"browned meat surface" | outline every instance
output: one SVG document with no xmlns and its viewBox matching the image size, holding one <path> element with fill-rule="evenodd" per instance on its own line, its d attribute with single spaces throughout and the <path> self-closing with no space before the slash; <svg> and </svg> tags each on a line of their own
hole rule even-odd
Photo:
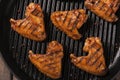
<svg viewBox="0 0 120 80">
<path fill-rule="evenodd" d="M 41 7 L 37 4 L 33 3 L 31 3 L 26 7 L 25 16 L 29 16 L 31 14 L 38 17 L 43 19 L 44 17 Z"/>
<path fill-rule="evenodd" d="M 32 3 L 30 3 L 27 8 L 26 11 L 25 16 L 26 14 L 26 18 L 17 20 L 15 20 L 11 18 L 10 20 L 11 24 L 11 28 L 23 36 L 30 39 L 37 41 L 43 41 L 46 37 L 45 29 L 44 25 L 44 21 L 43 18 L 44 18 L 41 8 L 38 4 Z"/>
<path fill-rule="evenodd" d="M 34 54 L 30 49 L 29 54 L 29 58 L 32 63 L 38 68 L 38 70 L 50 77 L 54 79 L 60 78 L 61 74 L 61 69 L 62 63 L 61 65 L 62 61 L 61 62 L 62 59 L 64 54 L 63 53 L 63 48 L 61 44 L 60 45 L 57 41 L 53 41 L 49 43 L 47 47 L 46 54 Z"/>
<path fill-rule="evenodd" d="M 52 13 L 51 16 L 52 23 L 58 28 L 62 31 L 64 32 L 70 37 L 76 40 L 76 39 L 80 39 L 81 38 L 81 34 L 79 34 L 78 29 L 81 28 L 81 27 L 86 21 L 88 17 L 83 9 L 78 9 L 78 10 L 64 11 L 57 11 Z"/>
<path fill-rule="evenodd" d="M 102 44 L 99 38 L 95 37 L 91 37 L 87 39 L 86 38 L 85 44 L 83 48 L 83 51 L 88 52 L 88 55 L 86 56 L 77 57 L 72 54 L 70 55 L 72 63 L 79 68 L 83 70 L 92 74 L 101 76 L 106 74 L 106 69 L 107 71 L 105 61 L 103 53 L 103 49 Z"/>
<path fill-rule="evenodd" d="M 118 9 L 120 5 L 120 0 L 86 0 L 85 3 L 86 8 L 87 8 L 100 17 L 106 20 L 107 21 L 111 22 L 115 22 L 119 19 L 118 18 L 115 14 Z"/>
</svg>

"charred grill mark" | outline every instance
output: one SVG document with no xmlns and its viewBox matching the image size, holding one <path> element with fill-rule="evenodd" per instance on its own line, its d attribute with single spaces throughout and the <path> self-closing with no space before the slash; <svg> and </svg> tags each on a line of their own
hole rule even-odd
<svg viewBox="0 0 120 80">
<path fill-rule="evenodd" d="M 113 11 L 113 6 L 114 6 L 114 4 L 112 0 L 111 4 L 109 5 L 108 9 L 106 10 L 105 14 L 107 14 L 108 12 L 110 12 L 110 15 L 109 16 L 111 16 L 113 12 L 114 13 L 114 11 Z M 111 10 L 112 10 L 112 11 Z M 111 12 L 110 11 L 111 11 Z"/>
<path fill-rule="evenodd" d="M 25 21 L 24 19 L 18 26 L 19 27 L 23 26 L 22 25 Z"/>
<path fill-rule="evenodd" d="M 89 47 L 89 49 L 94 48 L 96 49 L 96 45 L 95 47 L 96 42 L 92 42 L 94 43 L 90 45 L 92 46 Z"/>
<path fill-rule="evenodd" d="M 69 11 L 67 11 L 66 15 L 63 21 L 62 26 L 64 24 L 67 18 Z M 61 15 L 55 17 L 59 17 L 59 20 L 61 20 Z M 56 23 L 58 23 L 57 19 L 55 18 Z"/>
<path fill-rule="evenodd" d="M 52 61 L 54 62 L 48 63 L 46 61 L 46 65 L 45 63 L 44 67 L 48 67 L 54 71 L 55 71 L 56 67 L 57 67 L 56 64 L 60 63 L 58 62 Z"/>
<path fill-rule="evenodd" d="M 22 29 L 28 29 L 26 31 L 30 30 L 30 29 L 32 26 L 32 24 L 28 23 L 30 24 L 26 24 L 28 25 Z"/>
<path fill-rule="evenodd" d="M 42 12 L 40 12 L 35 16 L 42 17 Z"/>
<path fill-rule="evenodd" d="M 80 15 L 80 12 L 78 10 L 78 15 L 75 15 L 75 9 L 74 12 L 73 12 L 75 16 L 77 16 L 75 21 L 74 22 L 72 27 L 70 31 L 71 31 L 76 28 L 78 23 L 78 19 Z M 69 22 L 67 27 L 69 27 L 72 19 L 72 16 Z"/>
<path fill-rule="evenodd" d="M 112 1 L 109 6 L 105 13 L 105 14 L 109 13 L 108 17 L 109 16 L 112 16 L 113 13 L 115 13 L 113 9 L 113 8 L 118 6 L 118 1 L 116 0 L 114 1 Z"/>
<path fill-rule="evenodd" d="M 59 51 L 55 51 L 47 52 L 46 56 L 47 55 L 53 55 L 53 54 L 62 52 L 60 49 Z"/>
<path fill-rule="evenodd" d="M 72 20 L 72 17 L 71 17 L 66 27 L 70 27 L 69 26 Z"/>
<path fill-rule="evenodd" d="M 36 15 L 38 12 L 37 8 L 35 8 L 32 12 L 32 14 Z"/>
<path fill-rule="evenodd" d="M 35 26 L 31 25 L 28 30 L 28 31 L 32 30 L 32 32 L 30 34 L 35 37 L 38 38 L 38 35 L 34 34 L 34 32 L 38 29 L 36 28 L 32 28 Z"/>
<path fill-rule="evenodd" d="M 81 13 L 79 12 L 76 19 L 74 23 L 71 31 L 77 27 L 78 22 L 78 18 L 79 18 Z"/>
<path fill-rule="evenodd" d="M 27 31 L 31 31 L 31 33 L 29 33 L 36 37 L 38 36 L 34 34 L 34 31 L 38 30 L 37 29 L 37 27 L 36 26 L 31 24 L 31 25 L 28 29 Z"/>
<path fill-rule="evenodd" d="M 100 62 L 100 64 L 95 68 L 98 69 L 99 69 L 102 64 L 102 62 Z"/>
<path fill-rule="evenodd" d="M 72 20 L 72 15 L 68 23 L 67 27 L 69 27 Z M 75 15 L 75 9 L 72 13 Z"/>
<path fill-rule="evenodd" d="M 39 35 L 33 34 L 32 34 L 34 37 L 39 38 Z"/>
<path fill-rule="evenodd" d="M 48 64 L 44 65 L 51 68 L 49 69 L 55 69 L 57 67 L 51 65 L 56 65 L 54 63 L 52 64 Z"/>
<path fill-rule="evenodd" d="M 29 20 L 27 23 L 23 28 L 24 30 L 28 25 L 29 24 L 30 24 Z"/>
<path fill-rule="evenodd" d="M 32 12 L 33 15 L 36 11 L 36 7 Z"/>
<path fill-rule="evenodd" d="M 109 15 L 107 16 L 112 16 L 113 12 L 114 13 L 112 9 L 113 8 L 108 8 L 106 12 L 105 13 L 105 14 L 109 13 Z M 111 12 L 111 10 L 112 10 L 112 11 Z"/>
<path fill-rule="evenodd" d="M 41 56 L 36 59 L 38 59 L 44 57 L 45 57 L 47 58 L 42 61 L 39 62 L 42 63 L 46 62 L 47 63 L 49 61 L 54 61 L 50 63 L 45 65 L 46 66 L 56 64 L 59 62 L 57 61 L 55 61 L 52 55 L 46 55 L 48 54 Z M 51 56 L 51 57 L 50 58 L 50 56 Z M 57 58 L 57 57 L 56 56 L 56 58 Z M 47 60 L 48 59 L 50 60 Z"/>
<path fill-rule="evenodd" d="M 64 24 L 66 20 L 69 13 L 69 12 L 68 10 L 63 21 L 63 22 L 62 26 Z"/>
<path fill-rule="evenodd" d="M 120 3 L 119 0 L 115 0 L 114 3 L 115 1 L 115 5 L 112 7 L 118 7 L 119 3 Z"/>
<path fill-rule="evenodd" d="M 43 57 L 44 56 L 41 56 L 37 57 L 36 61 L 37 60 Z"/>
<path fill-rule="evenodd" d="M 29 31 L 32 27 L 32 23 L 28 29 Z"/>
<path fill-rule="evenodd" d="M 42 60 L 44 61 L 39 61 L 40 64 L 41 62 L 41 64 L 49 61 L 46 59 Z M 37 58 L 38 59 L 41 57 Z"/>
<path fill-rule="evenodd" d="M 81 63 L 84 58 L 82 56 L 79 61 L 78 60 L 77 64 Z"/>
<path fill-rule="evenodd" d="M 50 63 L 46 65 L 46 66 L 50 65 L 49 66 L 55 65 L 60 62 L 56 62 L 54 61 Z"/>
<path fill-rule="evenodd" d="M 55 71 L 56 67 L 55 67 L 48 65 L 46 66 L 48 67 L 53 71 Z"/>
<path fill-rule="evenodd" d="M 105 13 L 106 15 L 108 12 L 111 8 L 108 8 Z"/>
<path fill-rule="evenodd" d="M 36 12 L 36 16 L 40 15 L 41 13 L 42 12 L 38 12 L 37 14 Z"/>
<path fill-rule="evenodd" d="M 102 57 L 102 53 L 100 56 L 95 59 L 95 60 L 91 65 L 91 66 L 95 64 L 96 64 L 96 62 Z"/>
<path fill-rule="evenodd" d="M 36 9 L 38 8 L 35 8 L 32 13 L 33 14 L 36 16 L 38 16 L 41 12 L 38 10 Z"/>
<path fill-rule="evenodd" d="M 60 21 L 61 20 L 61 16 L 54 16 L 56 17 L 55 20 L 55 21 L 58 25 L 58 22 L 57 17 L 59 17 Z M 60 26 L 58 26 L 58 27 L 59 27 Z"/>
<path fill-rule="evenodd" d="M 110 16 L 110 18 L 113 14 L 113 9 L 110 14 L 107 16 Z"/>
<path fill-rule="evenodd" d="M 98 9 L 102 10 L 105 6 L 107 4 L 103 3 L 102 2 L 102 6 Z"/>
<path fill-rule="evenodd" d="M 98 52 L 100 51 L 101 47 L 97 49 L 93 54 L 93 56 L 92 54 L 88 60 L 87 59 L 87 63 L 88 65 L 90 61 L 97 53 Z"/>
<path fill-rule="evenodd" d="M 97 49 L 93 54 L 96 54 L 99 50 L 100 52 L 101 47 Z"/>
<path fill-rule="evenodd" d="M 35 31 L 37 30 L 37 27 L 35 26 L 35 28 L 33 28 L 33 30 L 32 31 L 31 34 L 34 34 Z M 33 26 L 34 27 L 34 26 Z"/>
</svg>

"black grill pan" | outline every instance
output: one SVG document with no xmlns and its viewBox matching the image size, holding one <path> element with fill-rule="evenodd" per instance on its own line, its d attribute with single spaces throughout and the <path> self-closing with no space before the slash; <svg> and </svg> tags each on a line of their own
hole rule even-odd
<svg viewBox="0 0 120 80">
<path fill-rule="evenodd" d="M 111 80 L 116 74 L 120 69 L 120 58 L 119 54 L 120 54 L 119 48 L 120 44 L 120 20 L 119 20 L 115 23 L 110 23 L 105 21 L 94 14 L 88 10 L 84 7 L 84 1 L 82 0 L 2 0 L 0 3 L 0 50 L 6 62 L 12 71 L 22 80 L 52 80 L 52 79 L 46 76 L 37 70 L 30 62 L 28 58 L 28 50 L 32 50 L 36 53 L 40 53 L 44 54 L 46 50 L 46 47 L 49 42 L 53 40 L 56 40 L 61 43 L 64 47 L 64 55 L 65 53 L 62 63 L 62 75 L 60 79 L 57 80 Z M 82 50 L 84 43 L 85 39 L 91 36 L 96 36 L 101 38 L 103 44 L 104 50 L 104 54 L 106 61 L 107 67 L 109 68 L 108 73 L 106 76 L 100 77 L 92 75 L 81 70 L 76 67 L 70 62 L 70 58 L 69 57 L 70 53 L 74 53 L 78 56 L 87 55 L 87 53 L 83 53 Z M 11 29 L 9 20 L 11 17 L 17 19 L 25 18 L 24 17 L 25 10 L 26 6 L 31 2 L 34 2 L 40 4 L 43 10 L 45 17 L 45 26 L 47 34 L 47 38 L 46 40 L 42 42 L 38 42 L 30 40 L 21 36 Z M 55 11 L 78 9 L 79 9 L 82 8 L 86 10 L 89 16 L 88 20 L 79 31 L 83 36 L 80 40 L 74 40 L 65 35 L 65 34 L 56 28 L 52 23 L 50 19 L 50 14 Z M 118 10 L 117 15 L 120 16 L 120 10 Z"/>
</svg>

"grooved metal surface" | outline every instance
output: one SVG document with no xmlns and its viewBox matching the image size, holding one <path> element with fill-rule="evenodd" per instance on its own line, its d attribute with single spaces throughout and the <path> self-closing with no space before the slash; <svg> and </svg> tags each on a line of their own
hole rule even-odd
<svg viewBox="0 0 120 80">
<path fill-rule="evenodd" d="M 102 80 L 105 78 L 103 77 L 98 77 L 85 72 L 85 71 L 79 69 L 73 65 L 70 61 L 70 56 L 69 58 L 70 53 L 73 53 L 78 56 L 84 56 L 88 54 L 86 52 L 85 54 L 82 50 L 84 43 L 84 42 L 87 37 L 94 36 L 100 37 L 103 44 L 104 49 L 104 53 L 107 65 L 108 67 L 111 62 L 112 64 L 115 55 L 116 47 L 115 49 L 116 31 L 116 24 L 109 23 L 100 18 L 85 8 L 84 3 L 83 1 L 79 0 L 75 1 L 77 0 L 69 1 L 71 0 L 17 0 L 16 4 L 14 4 L 13 12 L 11 17 L 16 19 L 20 19 L 24 18 L 25 10 L 26 6 L 31 2 L 39 3 L 41 6 L 44 13 L 45 27 L 47 35 L 47 39 L 46 40 L 42 42 L 38 42 L 30 40 L 21 36 L 11 29 L 10 28 L 9 41 L 9 51 L 13 54 L 11 54 L 14 59 L 21 70 L 22 71 L 34 80 L 51 80 L 53 79 L 49 78 L 37 70 L 30 62 L 28 58 L 28 51 L 31 50 L 35 53 L 45 54 L 46 50 L 46 47 L 49 42 L 53 40 L 56 40 L 63 45 L 64 49 L 64 57 L 62 63 L 62 74 L 60 79 L 57 80 Z M 50 19 L 50 14 L 55 11 L 61 11 L 68 10 L 79 9 L 81 8 L 85 9 L 89 17 L 87 21 L 82 27 L 79 31 L 83 36 L 80 40 L 74 40 L 70 38 L 65 34 L 61 31 L 56 28 L 52 23 Z"/>
</svg>

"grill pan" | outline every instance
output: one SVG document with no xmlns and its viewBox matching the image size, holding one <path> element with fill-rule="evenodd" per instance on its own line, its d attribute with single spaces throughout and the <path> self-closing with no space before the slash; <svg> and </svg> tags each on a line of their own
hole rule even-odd
<svg viewBox="0 0 120 80">
<path fill-rule="evenodd" d="M 119 54 L 120 54 L 119 48 L 120 44 L 120 19 L 119 20 L 115 23 L 110 23 L 105 21 L 94 14 L 88 10 L 84 7 L 84 1 L 82 0 L 32 0 L 2 0 L 0 3 L 0 50 L 6 62 L 12 71 L 22 80 L 52 80 L 52 79 L 46 76 L 37 70 L 30 62 L 28 58 L 28 50 L 32 50 L 36 53 L 40 53 L 44 54 L 46 50 L 46 47 L 49 42 L 53 40 L 56 40 L 63 45 L 64 49 L 64 55 L 65 53 L 62 63 L 62 75 L 60 79 L 57 80 L 111 80 L 116 74 L 120 69 L 120 58 Z M 87 53 L 82 52 L 82 50 L 84 43 L 85 39 L 91 36 L 96 36 L 100 38 L 103 44 L 104 50 L 104 54 L 106 61 L 107 66 L 109 69 L 107 75 L 102 77 L 95 76 L 84 71 L 79 69 L 72 64 L 69 57 L 70 53 L 74 53 L 78 56 L 87 55 Z M 16 19 L 20 19 L 24 18 L 25 9 L 26 7 L 30 2 L 34 2 L 40 4 L 44 13 L 45 19 L 45 26 L 47 34 L 47 38 L 46 40 L 42 42 L 38 42 L 30 40 L 21 36 L 11 29 L 9 20 L 11 17 Z M 81 8 L 85 9 L 89 17 L 87 21 L 79 31 L 83 36 L 80 40 L 74 40 L 70 38 L 65 34 L 56 28 L 52 23 L 50 19 L 50 14 L 55 11 L 78 9 Z M 117 15 L 120 18 L 120 14 L 120 10 L 118 10 Z"/>
</svg>

